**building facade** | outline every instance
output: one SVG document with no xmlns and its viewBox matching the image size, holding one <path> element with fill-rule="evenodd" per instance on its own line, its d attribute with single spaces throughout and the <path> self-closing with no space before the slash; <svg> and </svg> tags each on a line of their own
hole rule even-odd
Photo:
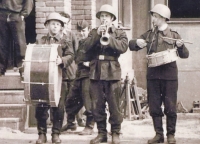
<svg viewBox="0 0 200 144">
<path fill-rule="evenodd" d="M 186 14 L 186 12 L 180 12 L 180 15 L 175 15 L 179 12 L 176 11 L 177 7 L 184 10 L 186 6 L 190 10 L 194 9 L 196 3 L 196 7 L 198 7 L 197 0 L 191 1 L 194 3 L 184 4 L 187 0 L 178 1 L 182 4 L 175 7 L 176 3 L 173 3 L 173 0 L 107 0 L 35 0 L 35 26 L 36 38 L 39 38 L 43 35 L 47 33 L 47 31 L 44 26 L 44 23 L 48 14 L 52 12 L 66 12 L 71 15 L 71 20 L 70 29 L 78 35 L 78 33 L 76 30 L 76 24 L 78 20 L 86 19 L 91 25 L 94 28 L 99 26 L 99 22 L 96 18 L 96 13 L 99 9 L 102 4 L 108 4 L 112 5 L 115 9 L 117 13 L 117 19 L 115 22 L 116 27 L 119 24 L 123 26 L 123 28 L 126 32 L 129 39 L 135 39 L 139 36 L 146 31 L 151 28 L 151 19 L 149 11 L 154 5 L 160 3 L 168 5 L 172 11 L 172 18 L 169 22 L 170 27 L 175 30 L 181 35 L 184 40 L 193 42 L 193 45 L 186 44 L 190 52 L 190 57 L 184 60 L 182 59 L 177 60 L 179 71 L 179 80 L 178 101 L 181 101 L 185 107 L 189 110 L 191 110 L 193 106 L 193 101 L 199 101 L 200 99 L 199 82 L 200 84 L 200 62 L 198 59 L 198 52 L 200 52 L 200 42 L 198 39 L 200 35 L 199 31 L 200 27 L 200 20 L 197 15 L 194 18 L 195 12 L 189 16 L 181 15 L 181 13 Z M 136 52 L 132 52 L 128 51 L 120 57 L 120 61 L 123 68 L 122 71 L 123 71 L 122 78 L 124 78 L 128 74 L 131 79 L 135 76 L 138 82 L 138 86 L 146 90 L 146 65 L 147 67 L 146 58 L 146 49 Z"/>
</svg>

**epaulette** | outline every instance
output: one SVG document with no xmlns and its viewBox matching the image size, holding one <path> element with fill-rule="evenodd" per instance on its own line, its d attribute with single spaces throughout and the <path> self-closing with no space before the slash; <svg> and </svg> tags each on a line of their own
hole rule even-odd
<svg viewBox="0 0 200 144">
<path fill-rule="evenodd" d="M 149 30 L 146 31 L 149 32 L 153 31 L 153 29 L 149 29 Z"/>
<path fill-rule="evenodd" d="M 178 34 L 177 30 L 174 30 L 170 29 L 171 32 L 174 32 Z"/>
</svg>

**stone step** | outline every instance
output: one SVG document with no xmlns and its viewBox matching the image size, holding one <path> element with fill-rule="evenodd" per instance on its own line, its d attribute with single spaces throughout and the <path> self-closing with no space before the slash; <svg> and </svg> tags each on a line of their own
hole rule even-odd
<svg viewBox="0 0 200 144">
<path fill-rule="evenodd" d="M 27 108 L 26 104 L 0 104 L 0 118 L 19 118 L 20 121 L 25 121 L 27 113 Z"/>
<path fill-rule="evenodd" d="M 24 91 L 22 90 L 0 90 L 0 104 L 25 104 L 24 100 L 23 102 L 24 96 Z"/>
<path fill-rule="evenodd" d="M 11 75 L 7 76 L 0 76 L 0 90 L 20 90 L 24 89 L 24 85 L 25 84 L 21 83 L 21 77 L 17 75 Z"/>
<path fill-rule="evenodd" d="M 5 127 L 10 128 L 16 130 L 20 130 L 21 129 L 20 126 L 20 119 L 18 118 L 0 118 L 0 127 Z"/>
</svg>

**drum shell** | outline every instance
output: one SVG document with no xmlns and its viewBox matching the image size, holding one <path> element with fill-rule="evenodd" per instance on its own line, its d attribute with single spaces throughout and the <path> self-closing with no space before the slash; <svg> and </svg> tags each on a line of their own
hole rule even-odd
<svg viewBox="0 0 200 144">
<path fill-rule="evenodd" d="M 178 49 L 170 49 L 156 53 L 154 53 L 150 55 L 145 56 L 147 57 L 148 68 L 149 67 L 155 67 L 169 63 L 173 62 L 177 60 L 179 56 L 177 50 Z"/>
<path fill-rule="evenodd" d="M 37 45 L 31 44 L 33 45 L 28 45 L 27 47 L 24 64 L 24 85 L 25 100 L 27 104 L 33 104 L 33 105 L 41 103 L 46 103 L 50 105 L 52 107 L 57 107 L 59 102 L 61 93 L 62 74 L 62 70 L 59 65 L 58 67 L 56 64 L 56 59 L 58 55 L 58 50 L 59 46 L 58 44 L 48 45 Z"/>
</svg>

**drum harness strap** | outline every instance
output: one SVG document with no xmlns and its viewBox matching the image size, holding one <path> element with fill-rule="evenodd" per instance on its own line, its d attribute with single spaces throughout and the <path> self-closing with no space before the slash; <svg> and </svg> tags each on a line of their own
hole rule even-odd
<svg viewBox="0 0 200 144">
<path fill-rule="evenodd" d="M 153 42 L 155 39 L 155 37 L 157 33 L 157 27 L 153 28 L 152 30 L 154 33 L 150 46 L 149 50 L 148 51 L 147 55 L 149 55 L 151 49 L 153 44 Z M 148 39 L 150 35 L 150 33 L 149 33 L 146 39 Z"/>
</svg>

